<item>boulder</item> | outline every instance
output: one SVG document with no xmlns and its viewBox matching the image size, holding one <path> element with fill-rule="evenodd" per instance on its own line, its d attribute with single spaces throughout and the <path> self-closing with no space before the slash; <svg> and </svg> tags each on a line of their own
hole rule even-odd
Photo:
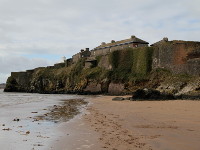
<svg viewBox="0 0 200 150">
<path fill-rule="evenodd" d="M 116 97 L 111 100 L 115 101 L 121 101 L 126 100 L 122 97 Z"/>
<path fill-rule="evenodd" d="M 125 98 L 123 99 L 125 100 L 132 100 L 132 97 L 127 97 Z"/>
<path fill-rule="evenodd" d="M 161 93 L 160 91 L 152 89 L 148 89 L 147 88 L 143 89 L 139 89 L 134 92 L 132 98 L 134 100 L 167 100 L 176 99 L 173 97 L 175 96 L 171 94 Z"/>
<path fill-rule="evenodd" d="M 108 89 L 108 93 L 111 95 L 121 95 L 123 92 L 124 88 L 124 84 L 122 83 L 112 83 L 112 81 L 109 85 Z"/>
</svg>

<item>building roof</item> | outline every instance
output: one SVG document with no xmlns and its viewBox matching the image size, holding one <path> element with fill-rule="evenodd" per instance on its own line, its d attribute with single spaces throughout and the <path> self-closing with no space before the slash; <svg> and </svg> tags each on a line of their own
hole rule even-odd
<svg viewBox="0 0 200 150">
<path fill-rule="evenodd" d="M 161 40 L 157 42 L 150 45 L 151 46 L 157 46 L 164 43 L 169 42 L 171 42 L 173 44 L 177 44 L 190 43 L 195 43 L 199 44 L 200 42 L 196 41 L 188 41 L 178 40 L 168 41 L 168 38 L 164 37 L 166 38 L 164 38 Z"/>
<path fill-rule="evenodd" d="M 134 36 L 131 36 L 131 38 L 119 41 L 116 41 L 116 42 L 112 40 L 112 42 L 110 43 L 105 44 L 104 42 L 99 46 L 93 49 L 96 50 L 105 48 L 109 48 L 117 46 L 124 45 L 132 43 L 133 43 L 148 44 L 149 44 L 149 43 Z"/>
<path fill-rule="evenodd" d="M 163 39 L 157 42 L 150 45 L 150 46 L 154 46 L 164 43 L 164 42 L 168 42 L 168 38 L 166 37 L 163 38 Z"/>
</svg>

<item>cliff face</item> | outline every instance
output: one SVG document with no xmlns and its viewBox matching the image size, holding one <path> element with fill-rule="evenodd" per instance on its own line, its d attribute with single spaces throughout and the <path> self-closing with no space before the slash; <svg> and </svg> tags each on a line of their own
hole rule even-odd
<svg viewBox="0 0 200 150">
<path fill-rule="evenodd" d="M 130 48 L 118 51 L 115 51 L 107 55 L 95 57 L 95 63 L 88 67 L 86 58 L 79 59 L 77 63 L 70 66 L 38 68 L 24 72 L 12 73 L 10 78 L 8 78 L 5 90 L 7 92 L 17 91 L 18 92 L 26 92 L 49 93 L 67 93 L 90 94 L 110 94 L 114 95 L 129 94 L 138 89 L 139 88 L 153 88 L 161 91 L 179 95 L 196 94 L 200 94 L 200 77 L 196 74 L 198 74 L 199 69 L 195 69 L 195 71 L 185 72 L 187 69 L 180 70 L 178 62 L 180 55 L 174 53 L 179 49 L 186 49 L 178 46 L 179 45 L 173 46 L 173 43 L 167 43 L 170 45 L 167 45 L 168 50 L 164 51 L 165 46 L 136 48 Z M 192 57 L 192 53 L 198 53 L 198 48 L 189 45 L 185 55 L 181 55 L 181 63 L 186 65 L 190 64 L 188 59 L 200 59 Z M 197 62 L 195 67 L 200 67 Z M 181 71 L 176 72 L 176 67 Z M 169 52 L 175 55 L 169 56 Z M 173 62 L 173 66 L 169 65 Z M 166 58 L 163 56 L 166 55 Z"/>
</svg>

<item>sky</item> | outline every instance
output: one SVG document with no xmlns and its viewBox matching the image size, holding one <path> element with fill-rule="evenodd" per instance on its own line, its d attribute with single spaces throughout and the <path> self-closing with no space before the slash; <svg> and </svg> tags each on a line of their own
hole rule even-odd
<svg viewBox="0 0 200 150">
<path fill-rule="evenodd" d="M 134 35 L 150 43 L 151 44 L 160 40 L 164 37 L 168 37 L 171 40 L 177 40 L 200 41 L 200 8 L 199 10 L 200 0 L 116 0 L 0 0 L 0 83 L 5 83 L 11 72 L 20 71 L 24 71 L 28 69 L 32 69 L 38 67 L 52 65 L 60 61 L 62 56 L 70 57 L 84 48 L 88 48 L 92 49 L 98 46 L 102 42 L 109 42 L 112 40 L 121 40 L 126 39 Z"/>
</svg>

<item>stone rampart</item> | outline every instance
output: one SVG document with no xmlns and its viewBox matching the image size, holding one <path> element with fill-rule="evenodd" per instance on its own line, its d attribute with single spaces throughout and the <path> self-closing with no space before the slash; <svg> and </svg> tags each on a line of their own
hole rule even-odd
<svg viewBox="0 0 200 150">
<path fill-rule="evenodd" d="M 153 65 L 152 63 L 153 69 L 158 68 L 163 68 L 171 70 L 172 72 L 177 74 L 182 73 L 190 74 L 195 75 L 199 75 L 200 73 L 200 42 L 177 41 L 176 41 L 168 41 L 158 44 L 154 45 L 153 48 L 154 46 Z"/>
</svg>

